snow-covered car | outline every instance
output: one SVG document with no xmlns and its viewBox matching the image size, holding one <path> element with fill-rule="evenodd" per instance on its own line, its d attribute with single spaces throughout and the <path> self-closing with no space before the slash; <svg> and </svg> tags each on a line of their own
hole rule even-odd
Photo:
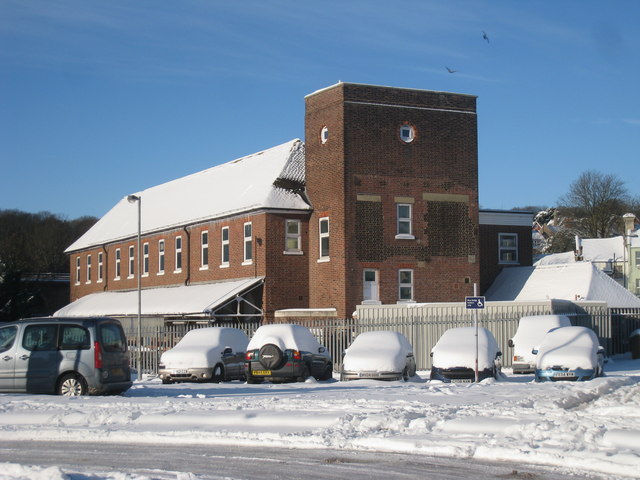
<svg viewBox="0 0 640 480">
<path fill-rule="evenodd" d="M 159 375 L 163 383 L 168 384 L 176 382 L 215 382 L 244 379 L 244 359 L 249 339 L 241 329 L 222 327 L 208 327 L 188 331 L 175 347 L 163 353 L 160 360 L 159 369 Z"/>
<path fill-rule="evenodd" d="M 430 380 L 439 380 L 445 382 L 458 382 L 469 383 L 475 381 L 476 339 L 475 335 L 476 331 L 475 327 L 460 327 L 447 330 L 441 337 L 431 351 L 432 365 L 430 376 Z M 478 381 L 491 377 L 497 378 L 501 370 L 501 361 L 502 353 L 492 333 L 484 327 L 478 327 Z"/>
<path fill-rule="evenodd" d="M 343 359 L 340 380 L 349 380 L 367 378 L 386 380 L 395 380 L 402 379 L 406 381 L 416 373 L 416 365 L 412 347 L 408 340 L 400 333 L 392 331 L 372 331 L 359 334 L 345 352 Z"/>
<path fill-rule="evenodd" d="M 532 352 L 535 346 L 539 344 L 549 330 L 572 325 L 568 317 L 564 315 L 550 315 L 541 315 L 525 316 L 520 319 L 516 333 L 509 341 L 509 347 L 513 347 L 513 361 L 512 366 L 514 374 L 523 373 L 532 373 L 535 371 L 536 357 Z"/>
<path fill-rule="evenodd" d="M 258 328 L 248 345 L 244 366 L 247 383 L 258 383 L 264 381 L 280 382 L 291 381 L 304 381 L 311 376 L 319 380 L 327 380 L 333 377 L 333 365 L 331 356 L 325 347 L 320 344 L 308 328 L 299 325 L 289 324 L 268 324 Z"/>
<path fill-rule="evenodd" d="M 556 329 L 547 333 L 539 345 L 533 350 L 536 355 L 535 381 L 539 382 L 548 381 L 580 381 L 589 380 L 603 375 L 603 369 L 605 352 L 593 330 L 585 327 L 571 326 Z"/>
</svg>

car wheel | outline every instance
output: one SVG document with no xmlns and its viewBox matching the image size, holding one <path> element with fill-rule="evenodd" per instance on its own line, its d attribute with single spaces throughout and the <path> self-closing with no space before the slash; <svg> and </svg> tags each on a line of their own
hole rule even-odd
<svg viewBox="0 0 640 480">
<path fill-rule="evenodd" d="M 211 379 L 211 381 L 215 383 L 219 383 L 224 380 L 224 370 L 222 366 L 218 364 L 214 367 Z"/>
<path fill-rule="evenodd" d="M 303 370 L 301 375 L 298 377 L 297 381 L 300 382 L 304 382 L 310 375 L 310 371 L 308 366 L 305 366 Z"/>
<path fill-rule="evenodd" d="M 405 367 L 402 373 L 402 378 L 405 382 L 409 380 L 409 376 L 407 367 Z"/>
<path fill-rule="evenodd" d="M 162 384 L 172 384 L 173 382 L 171 380 L 167 379 L 162 379 Z"/>
<path fill-rule="evenodd" d="M 330 363 L 328 363 L 323 373 L 319 379 L 323 381 L 327 380 L 332 379 L 333 375 L 333 365 Z"/>
<path fill-rule="evenodd" d="M 63 376 L 60 380 L 58 384 L 57 390 L 57 394 L 64 396 L 76 396 L 87 395 L 88 391 L 88 387 L 85 379 L 81 375 L 72 373 Z"/>
<path fill-rule="evenodd" d="M 277 345 L 269 343 L 271 344 L 266 344 L 261 347 L 258 354 L 258 359 L 260 363 L 265 369 L 270 370 L 276 370 L 281 367 L 284 359 L 284 353 Z"/>
</svg>

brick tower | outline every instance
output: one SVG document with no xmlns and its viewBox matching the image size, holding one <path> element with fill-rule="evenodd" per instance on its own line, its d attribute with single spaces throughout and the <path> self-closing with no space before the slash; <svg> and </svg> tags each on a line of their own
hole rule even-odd
<svg viewBox="0 0 640 480">
<path fill-rule="evenodd" d="M 307 193 L 314 209 L 309 224 L 309 306 L 313 308 L 336 307 L 338 316 L 349 316 L 361 302 L 381 303 L 462 301 L 465 295 L 473 294 L 473 283 L 479 282 L 477 118 L 475 108 L 476 96 L 346 83 L 339 83 L 306 96 L 305 136 Z"/>
</svg>

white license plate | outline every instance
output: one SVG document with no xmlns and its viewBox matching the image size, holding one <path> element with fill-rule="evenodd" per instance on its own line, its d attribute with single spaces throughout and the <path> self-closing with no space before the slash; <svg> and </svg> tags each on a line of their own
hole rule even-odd
<svg viewBox="0 0 640 480">
<path fill-rule="evenodd" d="M 175 369 L 170 372 L 173 374 L 187 374 L 188 372 L 188 370 L 186 369 Z"/>
<path fill-rule="evenodd" d="M 451 382 L 454 383 L 471 383 L 474 381 L 471 379 L 452 379 Z"/>
<path fill-rule="evenodd" d="M 359 372 L 358 375 L 361 378 L 370 378 L 377 377 L 378 375 L 377 373 L 373 372 Z"/>
<path fill-rule="evenodd" d="M 575 376 L 573 372 L 555 372 L 554 375 L 556 377 L 573 377 Z"/>
</svg>

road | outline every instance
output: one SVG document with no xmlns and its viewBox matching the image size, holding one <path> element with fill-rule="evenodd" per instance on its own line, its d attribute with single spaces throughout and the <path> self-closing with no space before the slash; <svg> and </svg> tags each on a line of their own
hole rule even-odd
<svg viewBox="0 0 640 480">
<path fill-rule="evenodd" d="M 203 480 L 223 479 L 284 479 L 363 480 L 378 479 L 383 480 L 424 478 L 442 480 L 469 478 L 480 480 L 496 479 L 559 480 L 568 478 L 566 474 L 537 466 L 482 462 L 390 453 L 272 448 L 266 448 L 249 444 L 245 447 L 201 445 L 184 446 L 131 444 L 48 442 L 13 442 L 0 440 L 0 461 L 32 466 L 58 466 L 68 473 L 91 475 L 119 472 L 133 473 L 160 480 L 183 478 Z M 193 475 L 178 475 L 188 472 Z M 588 478 L 578 476 L 570 478 Z"/>
</svg>

